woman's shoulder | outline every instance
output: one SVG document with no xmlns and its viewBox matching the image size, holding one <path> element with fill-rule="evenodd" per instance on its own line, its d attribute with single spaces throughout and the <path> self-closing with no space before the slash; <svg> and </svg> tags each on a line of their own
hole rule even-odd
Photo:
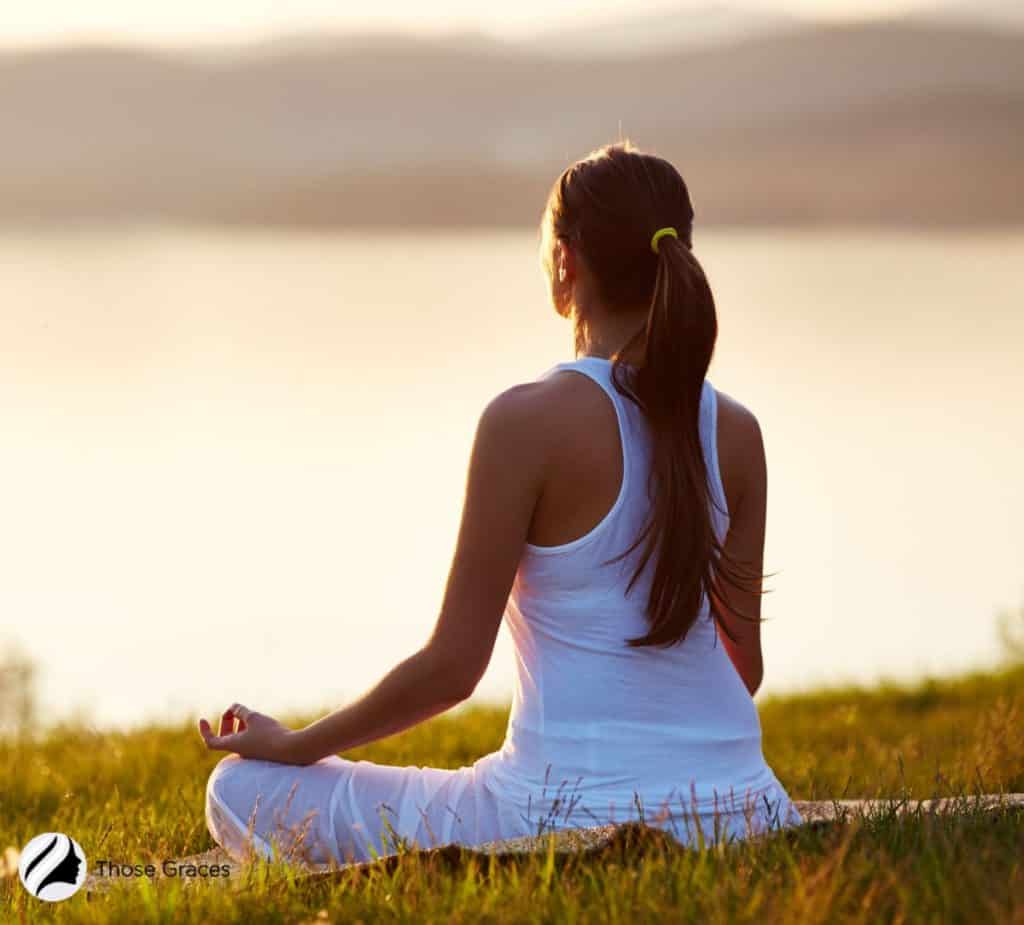
<svg viewBox="0 0 1024 925">
<path fill-rule="evenodd" d="M 762 492 L 765 479 L 765 453 L 760 422 L 754 412 L 738 399 L 715 388 L 717 400 L 717 414 L 716 437 L 719 469 L 730 510 L 735 510 L 740 498 L 749 492 Z"/>
<path fill-rule="evenodd" d="M 608 449 L 617 460 L 619 431 L 615 409 L 600 385 L 584 375 L 576 375 L 569 371 L 558 370 L 540 379 L 507 388 L 491 400 L 482 413 L 480 431 L 494 435 L 495 440 L 508 446 L 515 445 L 517 457 L 524 451 L 559 466 L 567 457 L 593 459 Z"/>
<path fill-rule="evenodd" d="M 546 421 L 559 426 L 586 416 L 588 412 L 599 413 L 607 411 L 608 401 L 601 386 L 587 376 L 575 374 L 574 370 L 557 368 L 542 378 L 507 388 L 490 401 L 483 414 L 507 424 L 537 425 Z"/>
<path fill-rule="evenodd" d="M 719 436 L 725 431 L 731 437 L 749 440 L 755 437 L 760 437 L 760 423 L 754 412 L 736 398 L 721 390 L 713 389 L 717 399 L 718 423 Z"/>
</svg>

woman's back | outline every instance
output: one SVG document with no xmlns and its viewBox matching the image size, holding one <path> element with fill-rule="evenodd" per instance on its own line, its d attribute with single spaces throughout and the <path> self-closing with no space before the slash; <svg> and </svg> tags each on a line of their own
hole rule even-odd
<svg viewBox="0 0 1024 925">
<path fill-rule="evenodd" d="M 611 361 L 592 356 L 555 366 L 546 376 L 583 376 L 603 391 L 613 410 L 619 439 L 609 442 L 603 433 L 588 437 L 583 454 L 599 474 L 588 494 L 611 502 L 602 518 L 581 536 L 557 545 L 525 544 L 504 618 L 516 645 L 516 682 L 506 742 L 501 752 L 483 763 L 489 787 L 501 798 L 542 817 L 571 791 L 579 813 L 628 817 L 639 801 L 654 816 L 668 804 L 673 812 L 703 810 L 732 795 L 739 801 L 778 785 L 762 756 L 760 723 L 751 697 L 724 649 L 706 602 L 684 641 L 671 647 L 631 646 L 627 642 L 647 632 L 650 568 L 628 589 L 640 552 L 627 554 L 649 517 L 650 436 L 641 410 L 614 388 Z M 707 466 L 715 530 L 724 545 L 729 522 L 716 445 L 717 394 L 706 380 L 701 395 L 699 431 Z M 618 490 L 609 494 L 607 473 L 620 472 Z M 577 506 L 587 508 L 587 492 L 577 493 Z M 560 823 L 581 824 L 578 817 Z"/>
</svg>

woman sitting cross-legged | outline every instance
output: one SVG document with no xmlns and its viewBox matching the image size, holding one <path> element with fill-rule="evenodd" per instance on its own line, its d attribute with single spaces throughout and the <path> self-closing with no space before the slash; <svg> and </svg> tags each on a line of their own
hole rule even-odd
<svg viewBox="0 0 1024 925">
<path fill-rule="evenodd" d="M 318 863 L 368 859 L 404 844 L 465 846 L 548 831 L 641 819 L 669 831 L 684 844 L 745 837 L 803 821 L 763 757 L 759 719 L 752 697 L 761 682 L 760 603 L 766 507 L 766 466 L 758 421 L 742 404 L 718 391 L 705 379 L 717 337 L 716 309 L 708 282 L 691 248 L 692 208 L 685 182 L 669 163 L 622 143 L 604 148 L 564 170 L 550 193 L 542 225 L 542 254 L 555 310 L 573 324 L 577 358 L 496 397 L 481 415 L 472 452 L 462 522 L 440 614 L 429 641 L 356 702 L 296 731 L 238 703 L 224 713 L 217 733 L 202 719 L 199 729 L 209 748 L 233 752 L 216 766 L 208 782 L 206 814 L 213 838 L 235 857 L 284 850 Z M 338 757 L 338 753 L 406 729 L 467 700 L 486 669 L 503 615 L 515 646 L 515 690 L 502 749 L 458 770 L 386 766 Z"/>
</svg>

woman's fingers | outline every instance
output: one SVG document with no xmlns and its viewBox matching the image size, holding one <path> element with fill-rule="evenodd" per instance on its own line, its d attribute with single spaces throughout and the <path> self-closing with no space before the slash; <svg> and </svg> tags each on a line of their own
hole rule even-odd
<svg viewBox="0 0 1024 925">
<path fill-rule="evenodd" d="M 211 741 L 217 738 L 213 733 L 212 729 L 208 721 L 204 718 L 200 718 L 199 723 L 199 730 L 200 734 L 207 746 L 210 746 Z"/>
<path fill-rule="evenodd" d="M 214 750 L 237 751 L 237 747 L 241 734 L 239 733 L 231 733 L 218 735 L 214 735 L 211 727 L 208 721 L 204 718 L 199 720 L 199 731 L 208 749 Z"/>
<path fill-rule="evenodd" d="M 247 719 L 253 712 L 243 705 L 238 703 L 233 703 L 221 716 L 218 734 L 224 736 L 243 731 L 247 728 Z"/>
<path fill-rule="evenodd" d="M 243 705 L 235 702 L 228 710 L 239 720 L 239 730 L 243 730 L 247 727 L 248 720 L 252 712 L 248 708 Z"/>
<path fill-rule="evenodd" d="M 215 743 L 219 740 L 219 736 L 214 734 L 209 722 L 204 718 L 199 719 L 199 730 L 200 734 L 208 748 L 216 748 Z"/>
<path fill-rule="evenodd" d="M 248 726 L 247 720 L 256 714 L 241 703 L 233 703 L 220 717 L 218 733 L 215 735 L 209 722 L 203 717 L 199 722 L 199 731 L 207 747 L 212 750 L 238 751 L 241 734 L 247 730 Z"/>
</svg>

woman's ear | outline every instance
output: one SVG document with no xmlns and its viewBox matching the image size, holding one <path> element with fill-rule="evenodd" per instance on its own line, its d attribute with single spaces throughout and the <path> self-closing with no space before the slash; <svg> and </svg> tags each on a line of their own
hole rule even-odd
<svg viewBox="0 0 1024 925">
<path fill-rule="evenodd" d="M 575 260 L 575 253 L 569 242 L 564 239 L 559 239 L 556 246 L 556 264 L 559 282 L 571 285 L 575 280 L 576 271 Z"/>
<path fill-rule="evenodd" d="M 557 239 L 555 247 L 554 271 L 552 283 L 556 309 L 561 315 L 566 315 L 573 300 L 573 294 L 576 277 L 576 257 L 572 246 L 564 239 Z"/>
</svg>

